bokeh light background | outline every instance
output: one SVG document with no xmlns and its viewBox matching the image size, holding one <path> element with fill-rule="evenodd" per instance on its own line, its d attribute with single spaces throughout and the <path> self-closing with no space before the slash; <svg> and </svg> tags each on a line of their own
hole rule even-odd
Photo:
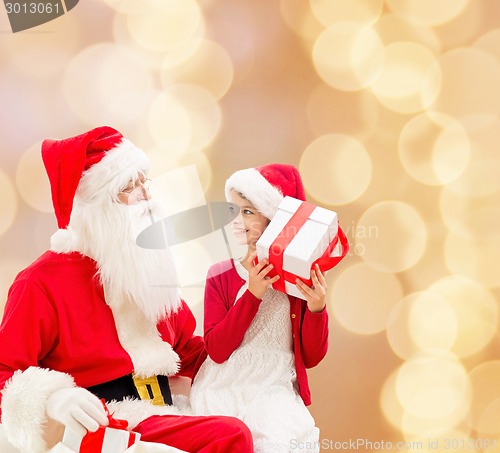
<svg viewBox="0 0 500 453">
<path fill-rule="evenodd" d="M 0 308 L 15 274 L 48 247 L 48 240 L 56 227 L 39 150 L 43 138 L 64 138 L 103 124 L 115 126 L 149 154 L 171 213 L 223 198 L 223 182 L 235 170 L 278 161 L 297 165 L 302 173 L 310 201 L 337 211 L 353 247 L 349 257 L 329 275 L 328 305 L 331 316 L 331 348 L 325 360 L 310 372 L 315 417 L 323 439 L 338 441 L 353 439 L 390 442 L 432 439 L 497 439 L 497 448 L 479 442 L 462 451 L 500 451 L 500 344 L 498 332 L 500 286 L 500 5 L 496 0 L 82 0 L 73 11 L 48 24 L 12 35 L 5 12 L 0 12 L 0 120 L 1 152 L 0 175 Z M 215 235 L 183 245 L 177 252 L 184 294 L 201 324 L 204 271 L 222 254 L 223 244 Z M 445 451 L 443 441 L 438 448 L 419 451 Z"/>
</svg>

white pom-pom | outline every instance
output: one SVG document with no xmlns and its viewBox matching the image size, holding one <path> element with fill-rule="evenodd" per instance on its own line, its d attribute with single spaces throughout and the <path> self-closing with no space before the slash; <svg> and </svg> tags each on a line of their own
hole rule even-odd
<svg viewBox="0 0 500 453">
<path fill-rule="evenodd" d="M 74 232 L 68 229 L 59 229 L 51 236 L 50 243 L 51 247 L 49 248 L 53 251 L 57 253 L 69 253 L 76 250 L 77 244 L 77 238 Z"/>
</svg>

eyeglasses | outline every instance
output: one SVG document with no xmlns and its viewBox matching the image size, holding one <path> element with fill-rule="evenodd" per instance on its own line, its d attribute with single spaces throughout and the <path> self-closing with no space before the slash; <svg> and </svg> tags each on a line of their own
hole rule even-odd
<svg viewBox="0 0 500 453">
<path fill-rule="evenodd" d="M 128 195 L 132 194 L 134 191 L 138 190 L 145 191 L 149 191 L 150 187 L 151 187 L 152 181 L 150 178 L 147 178 L 142 175 L 135 182 L 135 183 L 130 182 L 128 186 L 120 191 L 119 193 L 122 193 Z"/>
</svg>

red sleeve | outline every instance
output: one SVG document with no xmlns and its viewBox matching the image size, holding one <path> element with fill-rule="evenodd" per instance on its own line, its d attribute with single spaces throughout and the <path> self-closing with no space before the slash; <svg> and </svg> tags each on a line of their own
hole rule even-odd
<svg viewBox="0 0 500 453">
<path fill-rule="evenodd" d="M 193 378 L 197 369 L 206 356 L 203 338 L 200 336 L 193 335 L 196 325 L 196 321 L 191 311 L 186 303 L 182 300 L 182 306 L 179 311 L 158 325 L 158 329 L 163 339 L 171 343 L 174 350 L 178 354 L 181 361 L 181 367 L 178 375 Z"/>
<path fill-rule="evenodd" d="M 0 391 L 4 388 L 7 380 L 18 370 L 24 371 L 31 366 L 37 366 L 56 344 L 58 335 L 58 322 L 55 309 L 51 304 L 46 295 L 36 284 L 24 281 L 19 281 L 14 283 L 9 291 L 9 296 L 6 304 L 0 329 L 0 379 Z M 0 407 L 1 405 L 1 392 L 0 394 Z"/>
<path fill-rule="evenodd" d="M 209 355 L 216 363 L 223 363 L 241 343 L 246 332 L 257 312 L 262 300 L 254 296 L 250 291 L 246 290 L 240 298 L 235 302 L 231 298 L 229 294 L 229 287 L 225 287 L 222 283 L 222 279 L 220 275 L 216 277 L 209 277 L 206 282 L 204 305 L 204 332 L 206 348 Z"/>
<path fill-rule="evenodd" d="M 329 334 L 328 319 L 328 315 L 326 307 L 319 313 L 313 313 L 308 309 L 306 304 L 303 304 L 304 307 L 302 324 L 301 329 L 301 350 L 305 368 L 311 368 L 317 365 L 325 356 L 328 349 L 328 338 Z"/>
</svg>

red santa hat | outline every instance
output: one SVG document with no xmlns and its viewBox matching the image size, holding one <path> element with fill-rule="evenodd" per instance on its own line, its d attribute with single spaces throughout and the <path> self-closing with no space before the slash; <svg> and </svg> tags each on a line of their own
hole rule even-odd
<svg viewBox="0 0 500 453">
<path fill-rule="evenodd" d="M 42 158 L 49 178 L 54 209 L 57 220 L 59 231 L 67 229 L 70 223 L 71 215 L 76 194 L 81 192 L 84 201 L 90 201 L 108 192 L 113 196 L 132 178 L 136 177 L 139 171 L 146 172 L 149 168 L 150 162 L 145 153 L 123 137 L 121 133 L 110 127 L 105 126 L 96 128 L 77 136 L 59 140 L 46 139 L 42 142 Z"/>
<path fill-rule="evenodd" d="M 247 199 L 268 219 L 272 219 L 276 213 L 279 205 L 285 196 L 289 196 L 303 201 L 307 200 L 302 180 L 298 171 L 294 166 L 285 164 L 269 164 L 255 168 L 250 168 L 238 171 L 232 174 L 226 182 L 225 189 L 226 199 L 230 201 L 230 194 L 233 189 L 241 194 Z"/>
</svg>

